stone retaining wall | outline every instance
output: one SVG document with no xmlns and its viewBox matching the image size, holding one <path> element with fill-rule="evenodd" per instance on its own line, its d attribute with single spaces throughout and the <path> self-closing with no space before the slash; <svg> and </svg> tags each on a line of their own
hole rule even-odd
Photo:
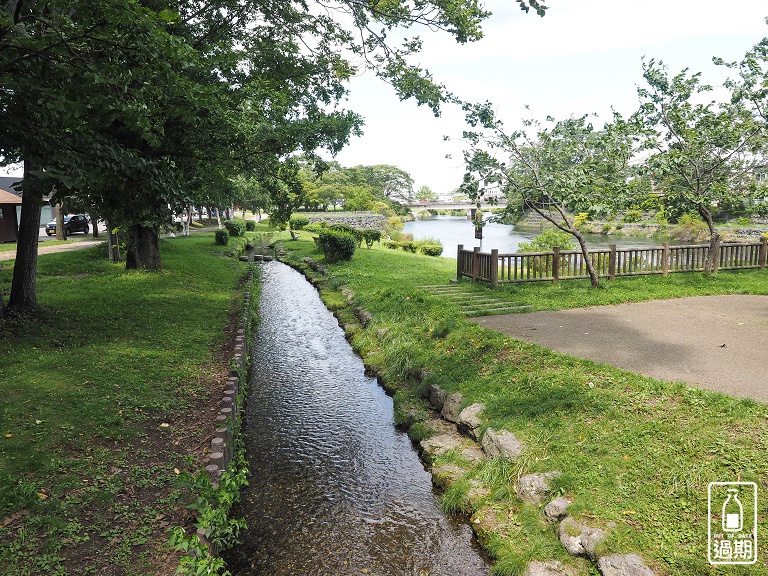
<svg viewBox="0 0 768 576">
<path fill-rule="evenodd" d="M 386 217 L 380 214 L 363 214 L 335 215 L 331 213 L 319 215 L 307 215 L 311 223 L 314 223 L 323 221 L 330 225 L 342 223 L 347 224 L 357 229 L 367 229 L 384 230 L 386 222 Z"/>
</svg>

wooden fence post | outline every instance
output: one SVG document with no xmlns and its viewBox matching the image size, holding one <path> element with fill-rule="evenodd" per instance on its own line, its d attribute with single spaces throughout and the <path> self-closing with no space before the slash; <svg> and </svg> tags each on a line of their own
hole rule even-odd
<svg viewBox="0 0 768 576">
<path fill-rule="evenodd" d="M 553 249 L 552 272 L 553 280 L 553 284 L 558 282 L 559 278 L 560 256 L 560 246 L 554 246 Z"/>
<path fill-rule="evenodd" d="M 461 281 L 463 271 L 462 264 L 462 257 L 463 245 L 458 245 L 457 258 L 457 273 L 456 277 L 457 281 Z"/>
<path fill-rule="evenodd" d="M 479 259 L 480 248 L 475 246 L 473 251 L 472 266 L 472 278 L 474 283 L 479 276 L 480 268 L 480 257 Z"/>
<path fill-rule="evenodd" d="M 609 279 L 614 281 L 616 276 L 617 258 L 617 244 L 612 244 L 608 246 L 610 250 L 609 259 Z"/>
<path fill-rule="evenodd" d="M 492 289 L 498 289 L 498 274 L 499 262 L 498 249 L 492 249 L 491 253 L 490 274 L 490 284 Z"/>
<path fill-rule="evenodd" d="M 665 242 L 661 245 L 663 246 L 662 259 L 662 276 L 668 276 L 669 272 L 669 250 L 670 246 L 669 242 Z"/>
<path fill-rule="evenodd" d="M 768 245 L 768 238 L 763 236 L 761 239 L 761 245 L 759 249 L 759 265 L 760 269 L 764 269 L 766 266 L 766 252 Z"/>
</svg>

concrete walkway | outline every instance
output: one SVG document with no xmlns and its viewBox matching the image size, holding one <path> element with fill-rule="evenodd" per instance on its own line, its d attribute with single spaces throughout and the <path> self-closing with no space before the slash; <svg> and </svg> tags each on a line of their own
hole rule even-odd
<svg viewBox="0 0 768 576">
<path fill-rule="evenodd" d="M 678 381 L 739 397 L 747 397 L 768 403 L 768 296 L 727 295 L 694 297 L 549 312 L 538 312 L 482 317 L 471 320 L 487 328 L 564 353 L 605 363 L 637 373 L 663 380 Z"/>
</svg>

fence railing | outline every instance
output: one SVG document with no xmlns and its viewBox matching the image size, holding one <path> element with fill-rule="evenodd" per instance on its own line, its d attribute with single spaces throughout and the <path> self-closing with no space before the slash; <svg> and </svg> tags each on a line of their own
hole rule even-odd
<svg viewBox="0 0 768 576">
<path fill-rule="evenodd" d="M 561 279 L 575 279 L 588 277 L 587 266 L 581 251 L 563 251 L 556 247 L 550 252 L 499 254 L 497 249 L 485 254 L 477 247 L 470 251 L 459 244 L 457 258 L 457 278 L 468 277 L 478 281 L 489 282 L 493 288 L 500 283 L 537 281 L 549 281 L 556 282 Z M 606 249 L 591 250 L 589 256 L 597 276 L 613 279 L 619 276 L 627 276 L 681 272 L 703 271 L 709 252 L 709 244 L 671 246 L 666 243 L 657 247 L 626 248 L 618 249 L 615 244 Z M 716 249 L 715 269 L 736 269 L 765 268 L 768 241 L 763 237 L 760 242 L 738 243 L 719 243 Z"/>
</svg>

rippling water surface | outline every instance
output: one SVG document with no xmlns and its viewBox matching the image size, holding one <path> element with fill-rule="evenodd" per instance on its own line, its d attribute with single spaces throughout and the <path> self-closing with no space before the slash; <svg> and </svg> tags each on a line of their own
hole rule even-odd
<svg viewBox="0 0 768 576">
<path fill-rule="evenodd" d="M 259 327 L 253 347 L 254 370 L 246 411 L 247 453 L 252 474 L 237 513 L 246 518 L 250 529 L 241 536 L 241 544 L 224 556 L 233 575 L 286 575 L 457 576 L 488 575 L 488 568 L 472 541 L 471 529 L 444 516 L 438 505 L 430 479 L 406 435 L 394 429 L 392 401 L 371 377 L 365 376 L 362 361 L 353 353 L 334 317 L 324 307 L 315 290 L 301 275 L 281 263 L 264 263 Z"/>
</svg>

